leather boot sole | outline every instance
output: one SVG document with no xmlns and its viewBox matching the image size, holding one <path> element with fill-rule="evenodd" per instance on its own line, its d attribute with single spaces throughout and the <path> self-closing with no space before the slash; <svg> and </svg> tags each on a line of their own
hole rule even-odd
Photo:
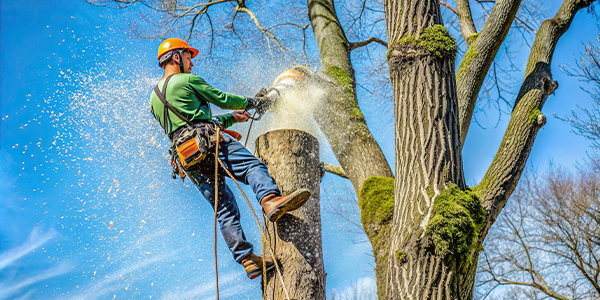
<svg viewBox="0 0 600 300">
<path fill-rule="evenodd" d="M 276 207 L 268 214 L 267 218 L 272 222 L 276 222 L 281 216 L 287 212 L 295 210 L 299 208 L 306 203 L 309 199 L 311 195 L 310 191 L 306 189 L 300 189 L 287 197 L 289 197 L 287 200 Z"/>
<path fill-rule="evenodd" d="M 262 275 L 262 268 L 263 266 L 261 262 L 260 266 L 253 262 L 254 261 L 250 261 L 244 265 L 246 273 L 247 273 L 247 277 L 252 280 L 255 279 L 261 275 Z M 266 270 L 267 272 L 271 270 L 275 267 L 275 265 L 273 261 L 268 261 L 267 259 L 266 264 Z"/>
</svg>

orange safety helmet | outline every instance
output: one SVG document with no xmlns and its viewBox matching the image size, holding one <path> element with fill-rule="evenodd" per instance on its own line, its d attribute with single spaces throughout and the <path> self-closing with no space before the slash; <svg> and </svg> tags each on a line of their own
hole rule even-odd
<svg viewBox="0 0 600 300">
<path fill-rule="evenodd" d="M 200 51 L 196 49 L 189 46 L 188 43 L 181 39 L 175 38 L 169 38 L 162 42 L 159 47 L 158 52 L 158 59 L 160 60 L 161 57 L 165 54 L 173 50 L 180 49 L 184 49 L 188 50 L 192 53 L 191 57 L 194 58 L 199 52 Z"/>
</svg>

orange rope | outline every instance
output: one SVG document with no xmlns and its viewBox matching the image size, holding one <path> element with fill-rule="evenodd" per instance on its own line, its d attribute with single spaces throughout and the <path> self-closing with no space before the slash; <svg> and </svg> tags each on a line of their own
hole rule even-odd
<svg viewBox="0 0 600 300">
<path fill-rule="evenodd" d="M 219 288 L 218 277 L 217 254 L 217 234 L 216 230 L 217 222 L 217 216 L 218 194 L 218 162 L 220 162 L 218 155 L 219 145 L 220 131 L 220 127 L 216 126 L 216 136 L 217 136 L 216 140 L 215 161 L 215 178 L 214 176 L 215 184 L 215 193 L 214 216 L 214 260 L 215 264 L 216 286 L 216 299 L 219 300 Z"/>
<path fill-rule="evenodd" d="M 235 178 L 224 165 L 221 160 L 217 158 L 218 162 L 225 171 L 229 177 L 233 180 L 238 187 L 244 197 L 252 212 L 257 224 L 263 238 L 265 235 L 257 216 L 251 204 L 246 195 L 239 184 Z M 287 289 L 284 283 L 282 274 L 279 267 L 277 259 L 269 241 L 265 239 L 266 243 L 267 241 L 268 248 L 273 258 L 283 289 L 287 299 L 291 299 L 289 296 Z M 263 251 L 264 253 L 264 248 Z"/>
<path fill-rule="evenodd" d="M 266 270 L 265 251 L 265 238 L 266 237 L 262 236 L 262 248 L 263 252 L 262 256 L 263 260 L 263 278 L 262 276 L 263 284 L 263 300 L 267 299 L 266 298 L 266 291 L 267 281 Z M 263 221 L 264 223 L 264 219 L 263 217 Z M 264 218 L 264 213 L 263 216 Z"/>
</svg>

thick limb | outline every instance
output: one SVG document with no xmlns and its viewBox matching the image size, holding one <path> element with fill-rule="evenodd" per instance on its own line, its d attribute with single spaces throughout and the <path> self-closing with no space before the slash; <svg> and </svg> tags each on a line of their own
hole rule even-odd
<svg viewBox="0 0 600 300">
<path fill-rule="evenodd" d="M 480 195 L 482 203 L 487 212 L 487 218 L 480 234 L 480 241 L 484 240 L 489 229 L 495 221 L 498 215 L 515 188 L 522 173 L 539 129 L 545 124 L 545 116 L 540 112 L 548 96 L 559 86 L 552 78 L 550 66 L 556 45 L 561 36 L 567 31 L 576 13 L 581 9 L 590 5 L 594 0 L 565 0 L 554 18 L 544 21 L 539 30 L 530 54 L 525 74 L 525 78 L 514 107 L 509 124 L 499 149 L 493 161 L 481 182 L 475 189 Z"/>
</svg>

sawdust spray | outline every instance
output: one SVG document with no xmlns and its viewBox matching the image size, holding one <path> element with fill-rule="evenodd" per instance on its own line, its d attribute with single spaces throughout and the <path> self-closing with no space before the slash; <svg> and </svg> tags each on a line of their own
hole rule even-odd
<svg viewBox="0 0 600 300">
<path fill-rule="evenodd" d="M 274 87 L 278 92 L 272 92 L 268 95 L 277 98 L 275 105 L 265 114 L 261 120 L 254 122 L 248 138 L 247 147 L 254 152 L 255 141 L 258 137 L 266 132 L 281 129 L 295 129 L 305 131 L 318 138 L 321 143 L 324 138 L 313 117 L 313 115 L 319 108 L 325 93 L 322 88 L 311 84 L 305 84 L 300 81 L 286 80 L 285 84 L 278 83 Z M 241 134 L 248 135 L 249 122 L 242 127 Z M 243 142 L 247 139 L 244 136 Z"/>
</svg>

